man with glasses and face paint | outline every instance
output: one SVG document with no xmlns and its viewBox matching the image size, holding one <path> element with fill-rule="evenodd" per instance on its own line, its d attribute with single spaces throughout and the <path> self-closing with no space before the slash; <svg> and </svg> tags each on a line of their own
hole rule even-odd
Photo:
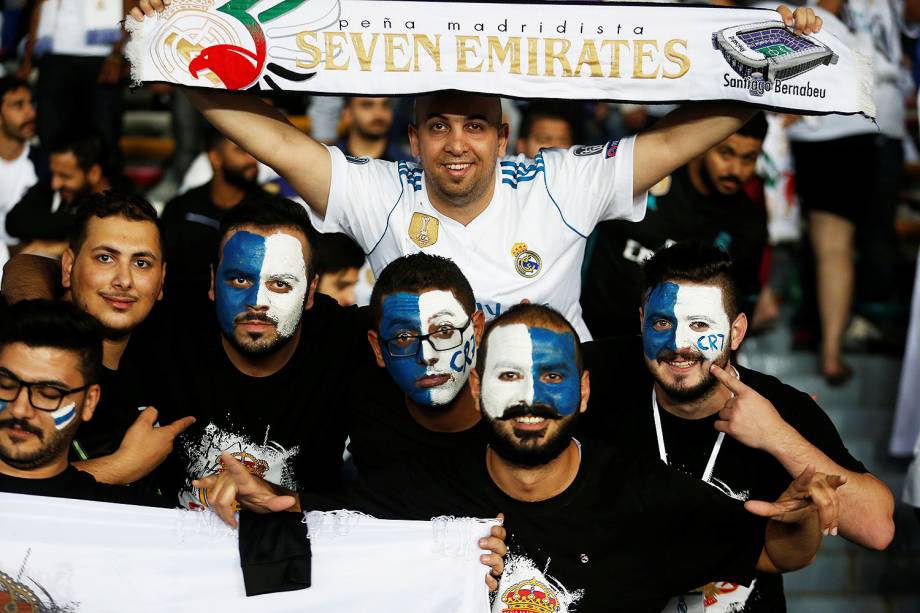
<svg viewBox="0 0 920 613">
<path fill-rule="evenodd" d="M 789 480 L 810 465 L 820 472 L 842 475 L 848 482 L 838 491 L 840 532 L 843 537 L 873 549 L 885 549 L 893 536 L 891 491 L 848 452 L 830 419 L 809 396 L 770 376 L 742 367 L 733 359 L 747 331 L 747 316 L 739 311 L 731 258 L 720 249 L 695 243 L 679 243 L 658 252 L 644 266 L 645 285 L 641 321 L 642 360 L 637 342 L 601 341 L 591 350 L 605 359 L 600 396 L 586 430 L 614 439 L 618 448 L 626 454 L 668 464 L 736 500 L 773 499 L 784 490 Z M 726 581 L 706 586 L 695 598 L 710 611 L 785 611 L 781 577 L 760 573 L 750 589 Z"/>
<path fill-rule="evenodd" d="M 171 462 L 173 481 L 163 486 L 170 494 L 177 490 L 181 506 L 198 510 L 218 499 L 233 500 L 234 492 L 218 479 L 209 487 L 199 488 L 196 480 L 223 472 L 221 452 L 227 451 L 254 473 L 280 486 L 325 488 L 338 484 L 345 438 L 344 384 L 347 368 L 356 368 L 367 350 L 355 351 L 358 333 L 350 334 L 349 315 L 330 298 L 314 295 L 316 280 L 312 268 L 314 231 L 302 206 L 264 193 L 227 212 L 222 221 L 218 260 L 214 268 L 210 292 L 216 315 L 196 322 L 175 338 L 164 384 L 165 398 L 158 405 L 192 413 L 198 421 L 178 442 L 178 456 Z"/>
<path fill-rule="evenodd" d="M 807 469 L 774 503 L 753 501 L 743 504 L 658 462 L 633 462 L 598 442 L 581 443 L 572 437 L 573 426 L 586 409 L 590 393 L 589 373 L 583 370 L 577 332 L 558 312 L 541 305 L 517 305 L 498 317 L 486 332 L 469 385 L 489 430 L 489 446 L 454 455 L 451 463 L 411 462 L 352 487 L 346 495 L 332 497 L 302 491 L 296 497 L 269 487 L 246 471 L 234 469 L 243 507 L 255 511 L 350 508 L 383 518 L 426 519 L 441 515 L 490 517 L 504 512 L 509 551 L 493 607 L 493 613 L 520 612 L 536 593 L 549 612 L 599 611 L 659 613 L 672 594 L 725 575 L 738 582 L 749 582 L 756 568 L 775 572 L 803 567 L 812 559 L 820 542 L 822 530 L 836 527 L 834 490 L 843 480 Z M 828 491 L 820 506 L 805 496 L 814 482 L 826 484 Z M 288 521 L 301 522 L 299 514 L 292 513 Z M 259 529 L 258 516 L 248 516 L 250 521 Z"/>
<path fill-rule="evenodd" d="M 101 394 L 98 382 L 102 368 L 102 332 L 95 320 L 70 303 L 46 301 L 21 301 L 6 311 L 0 338 L 0 492 L 39 495 L 123 503 L 163 505 L 163 501 L 133 489 L 98 483 L 90 473 L 80 471 L 68 462 L 68 448 L 79 427 L 92 417 Z"/>
<path fill-rule="evenodd" d="M 389 466 L 408 457 L 425 456 L 437 461 L 459 448 L 481 448 L 485 443 L 484 430 L 480 425 L 480 414 L 471 393 L 468 378 L 476 363 L 477 346 L 481 339 L 484 323 L 483 313 L 476 309 L 472 288 L 456 264 L 445 258 L 419 253 L 398 258 L 388 265 L 377 280 L 371 298 L 371 312 L 376 325 L 367 335 L 378 367 L 359 372 L 352 386 L 348 447 L 358 471 L 363 474 Z"/>
</svg>

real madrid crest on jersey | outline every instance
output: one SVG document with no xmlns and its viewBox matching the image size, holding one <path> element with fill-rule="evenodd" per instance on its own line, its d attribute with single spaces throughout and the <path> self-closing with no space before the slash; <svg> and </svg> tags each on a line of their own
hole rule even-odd
<svg viewBox="0 0 920 613">
<path fill-rule="evenodd" d="M 417 245 L 422 248 L 430 246 L 436 243 L 438 239 L 439 223 L 438 219 L 432 216 L 423 213 L 415 212 L 412 216 L 408 230 L 408 234 L 411 240 Z"/>
<path fill-rule="evenodd" d="M 530 278 L 536 277 L 540 272 L 542 267 L 542 262 L 540 257 L 536 252 L 529 249 L 526 243 L 515 243 L 510 253 L 515 259 L 515 268 L 519 275 Z"/>
<path fill-rule="evenodd" d="M 557 613 L 561 610 L 556 591 L 534 578 L 519 582 L 504 591 L 501 597 L 502 606 L 501 613 Z"/>
</svg>

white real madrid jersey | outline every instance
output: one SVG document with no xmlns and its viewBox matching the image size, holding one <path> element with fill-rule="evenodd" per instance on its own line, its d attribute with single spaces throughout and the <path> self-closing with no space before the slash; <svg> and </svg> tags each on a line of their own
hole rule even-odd
<svg viewBox="0 0 920 613">
<path fill-rule="evenodd" d="M 316 224 L 322 232 L 342 232 L 352 237 L 366 252 L 376 275 L 395 258 L 420 251 L 450 258 L 462 269 L 474 291 L 478 306 L 489 320 L 524 299 L 556 308 L 574 325 L 582 341 L 592 338 L 582 319 L 580 306 L 581 268 L 587 238 L 599 221 L 616 219 L 641 220 L 645 213 L 646 193 L 633 199 L 633 137 L 600 145 L 542 150 L 533 160 L 520 155 L 497 160 L 494 195 L 485 210 L 466 226 L 436 211 L 427 195 L 424 172 L 419 164 L 347 157 L 336 147 L 329 147 L 332 160 L 332 178 L 325 220 Z"/>
</svg>

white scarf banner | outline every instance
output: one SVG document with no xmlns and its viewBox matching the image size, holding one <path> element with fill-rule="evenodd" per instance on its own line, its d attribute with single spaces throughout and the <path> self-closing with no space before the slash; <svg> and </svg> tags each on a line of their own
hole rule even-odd
<svg viewBox="0 0 920 613">
<path fill-rule="evenodd" d="M 479 562 L 478 538 L 487 536 L 495 520 L 443 519 L 428 522 L 379 520 L 349 512 L 308 513 L 312 554 L 312 586 L 307 589 L 249 597 L 245 596 L 236 534 L 209 512 L 192 512 L 0 493 L 0 610 L 66 613 L 238 611 L 276 613 L 314 611 L 361 613 L 371 611 L 487 613 L 490 607 L 484 577 L 488 569 Z"/>
<path fill-rule="evenodd" d="M 384 0 L 174 0 L 164 13 L 138 23 L 129 17 L 126 27 L 133 35 L 128 50 L 134 80 L 236 90 L 249 88 L 293 90 L 331 94 L 398 95 L 453 89 L 526 98 L 588 99 L 664 103 L 711 100 L 737 100 L 783 110 L 811 113 L 861 113 L 874 116 L 869 62 L 829 33 L 798 35 L 785 28 L 775 10 L 631 4 L 428 2 Z"/>
</svg>

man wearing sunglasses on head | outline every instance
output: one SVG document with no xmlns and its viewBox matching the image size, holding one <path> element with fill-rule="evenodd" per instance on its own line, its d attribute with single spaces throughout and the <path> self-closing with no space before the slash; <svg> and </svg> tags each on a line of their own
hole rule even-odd
<svg viewBox="0 0 920 613">
<path fill-rule="evenodd" d="M 7 311 L 0 334 L 0 492 L 6 492 L 134 504 L 166 505 L 160 499 L 126 487 L 98 483 L 90 473 L 80 471 L 68 462 L 68 449 L 80 425 L 91 418 L 101 395 L 98 382 L 102 368 L 102 332 L 96 321 L 69 302 L 21 301 Z"/>
<path fill-rule="evenodd" d="M 420 253 L 397 258 L 383 270 L 375 284 L 370 306 L 375 327 L 368 331 L 368 339 L 379 367 L 358 373 L 350 388 L 349 450 L 357 468 L 363 475 L 409 457 L 421 455 L 435 461 L 459 447 L 483 447 L 486 441 L 485 432 L 480 425 L 480 414 L 469 390 L 468 375 L 475 368 L 477 348 L 483 332 L 484 314 L 476 308 L 471 286 L 457 265 L 447 258 Z"/>
</svg>

